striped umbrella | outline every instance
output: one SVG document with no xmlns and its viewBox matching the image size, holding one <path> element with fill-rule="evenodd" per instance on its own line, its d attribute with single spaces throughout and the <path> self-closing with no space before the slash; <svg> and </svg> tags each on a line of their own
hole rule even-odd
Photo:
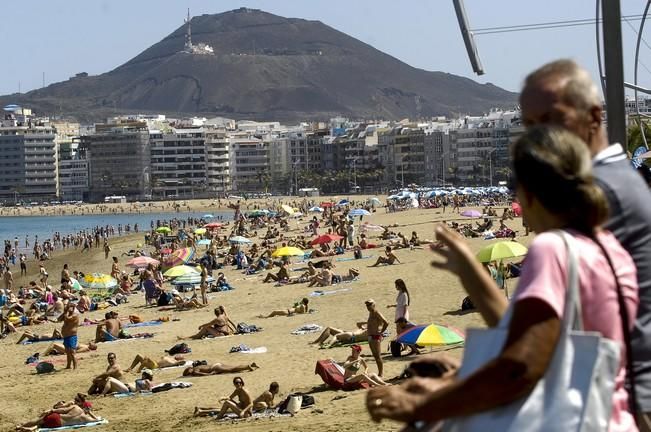
<svg viewBox="0 0 651 432">
<path fill-rule="evenodd" d="M 420 325 L 408 329 L 399 335 L 397 339 L 398 342 L 412 345 L 427 346 L 437 346 L 454 345 L 463 343 L 465 339 L 463 333 L 454 328 L 441 325 L 431 324 L 429 325 Z"/>
<path fill-rule="evenodd" d="M 101 273 L 94 273 L 85 275 L 79 283 L 83 287 L 89 289 L 98 289 L 96 290 L 108 289 L 116 287 L 118 284 L 117 280 L 109 275 Z"/>
<path fill-rule="evenodd" d="M 189 273 L 184 275 L 177 277 L 171 282 L 174 285 L 193 285 L 200 284 L 201 280 L 201 274 L 195 274 Z M 206 280 L 209 284 L 210 283 L 214 282 L 214 277 L 208 276 Z"/>
<path fill-rule="evenodd" d="M 169 268 L 180 265 L 187 264 L 194 256 L 195 252 L 193 248 L 182 248 L 173 252 L 164 262 L 164 266 Z"/>
<path fill-rule="evenodd" d="M 74 278 L 70 278 L 70 285 L 73 290 L 78 291 L 79 291 L 82 287 L 78 280 Z"/>
</svg>

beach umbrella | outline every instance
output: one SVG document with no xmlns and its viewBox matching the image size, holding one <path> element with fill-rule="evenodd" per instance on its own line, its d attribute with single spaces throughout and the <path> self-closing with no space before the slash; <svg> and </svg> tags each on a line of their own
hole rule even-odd
<svg viewBox="0 0 651 432">
<path fill-rule="evenodd" d="M 284 211 L 290 215 L 291 215 L 295 212 L 293 208 L 287 205 L 284 204 L 280 206 Z"/>
<path fill-rule="evenodd" d="M 126 266 L 133 268 L 146 268 L 150 264 L 154 264 L 152 265 L 157 266 L 161 263 L 159 261 L 153 258 L 146 256 L 136 257 L 131 259 L 127 261 Z"/>
<path fill-rule="evenodd" d="M 82 287 L 78 280 L 74 278 L 70 278 L 70 285 L 73 290 L 77 291 L 81 289 Z"/>
<path fill-rule="evenodd" d="M 201 235 L 205 234 L 207 230 L 206 228 L 198 228 L 194 230 L 194 234 Z"/>
<path fill-rule="evenodd" d="M 440 346 L 460 344 L 464 342 L 464 335 L 458 330 L 454 328 L 441 325 L 431 324 L 429 325 L 419 325 L 408 329 L 400 334 L 397 339 L 398 342 L 411 345 L 428 346 Z"/>
<path fill-rule="evenodd" d="M 479 261 L 484 263 L 498 260 L 526 255 L 527 251 L 527 248 L 518 242 L 510 241 L 499 241 L 501 242 L 494 243 L 483 248 L 478 252 L 477 257 Z"/>
<path fill-rule="evenodd" d="M 362 231 L 374 231 L 381 232 L 385 230 L 382 226 L 378 225 L 369 224 L 368 222 L 363 222 L 360 227 Z"/>
<path fill-rule="evenodd" d="M 200 284 L 201 280 L 201 273 L 194 274 L 192 273 L 188 273 L 181 276 L 175 278 L 170 284 L 177 285 L 193 285 Z M 208 284 L 215 281 L 214 277 L 208 276 L 206 280 Z"/>
<path fill-rule="evenodd" d="M 254 210 L 248 213 L 248 217 L 259 217 L 266 216 L 270 213 L 268 212 L 270 211 L 262 209 L 264 210 L 257 209 L 259 210 Z"/>
<path fill-rule="evenodd" d="M 193 248 L 182 248 L 175 251 L 166 259 L 164 263 L 165 267 L 172 267 L 188 263 L 193 257 L 195 252 Z"/>
<path fill-rule="evenodd" d="M 467 217 L 474 218 L 478 218 L 482 217 L 483 214 L 480 211 L 476 210 L 466 210 L 462 212 L 461 211 L 461 215 Z"/>
<path fill-rule="evenodd" d="M 223 226 L 223 224 L 216 222 L 212 222 L 205 225 L 204 224 L 204 228 L 213 229 L 219 228 Z"/>
<path fill-rule="evenodd" d="M 329 208 L 333 207 L 334 204 L 331 202 L 321 202 L 319 206 L 322 208 Z"/>
<path fill-rule="evenodd" d="M 231 237 L 227 240 L 231 243 L 240 244 L 249 244 L 253 242 L 249 239 L 241 236 L 232 236 L 234 237 Z"/>
<path fill-rule="evenodd" d="M 323 208 L 314 206 L 316 207 L 311 207 L 309 210 L 309 212 L 316 213 L 321 213 L 325 210 Z"/>
<path fill-rule="evenodd" d="M 329 243 L 333 241 L 338 241 L 342 239 L 344 237 L 334 234 L 325 234 L 320 236 L 319 236 L 314 239 L 310 242 L 310 245 L 318 245 L 326 243 Z"/>
<path fill-rule="evenodd" d="M 173 278 L 189 274 L 196 274 L 201 275 L 195 268 L 185 265 L 179 265 L 171 268 L 164 272 L 164 276 L 168 277 Z"/>
<path fill-rule="evenodd" d="M 272 257 L 293 256 L 302 256 L 304 255 L 304 251 L 296 247 L 289 246 L 285 246 L 275 250 L 272 254 Z"/>
<path fill-rule="evenodd" d="M 372 197 L 367 200 L 367 202 L 370 204 L 375 206 L 379 206 L 382 204 L 380 200 L 376 197 Z"/>
<path fill-rule="evenodd" d="M 348 215 L 351 216 L 367 216 L 371 214 L 370 212 L 364 209 L 358 208 L 359 209 L 354 209 L 349 212 Z"/>
<path fill-rule="evenodd" d="M 97 290 L 113 288 L 118 285 L 117 280 L 109 275 L 101 273 L 92 273 L 84 276 L 79 282 L 82 287 L 89 289 L 97 289 Z"/>
<path fill-rule="evenodd" d="M 161 253 L 165 255 L 172 253 L 172 249 L 170 248 L 163 248 L 162 250 L 161 248 Z"/>
<path fill-rule="evenodd" d="M 201 239 L 195 244 L 200 245 L 208 245 L 212 242 L 208 239 Z"/>
<path fill-rule="evenodd" d="M 203 214 L 203 218 L 207 219 L 214 218 L 214 215 L 210 214 L 205 214 L 204 216 Z"/>
<path fill-rule="evenodd" d="M 162 227 L 158 227 L 155 231 L 158 233 L 162 233 L 167 234 L 172 232 L 171 228 L 170 228 L 166 226 L 160 226 Z"/>
</svg>

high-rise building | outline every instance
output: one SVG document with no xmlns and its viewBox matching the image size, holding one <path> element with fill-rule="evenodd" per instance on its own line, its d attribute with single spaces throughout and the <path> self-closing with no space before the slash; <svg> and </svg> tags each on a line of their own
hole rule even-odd
<svg viewBox="0 0 651 432">
<path fill-rule="evenodd" d="M 47 119 L 35 118 L 29 109 L 13 106 L 4 111 L 2 120 L 0 124 L 0 198 L 9 201 L 42 201 L 56 198 L 58 194 L 57 187 L 57 155 L 55 139 L 56 132 Z"/>
<path fill-rule="evenodd" d="M 270 185 L 269 142 L 249 134 L 250 133 L 232 133 L 229 144 L 231 188 L 235 191 L 242 192 L 264 191 L 266 187 Z"/>
<path fill-rule="evenodd" d="M 100 124 L 95 125 L 95 134 L 81 137 L 81 144 L 87 155 L 89 163 L 89 199 L 93 202 L 102 202 L 106 196 L 118 195 L 124 196 L 129 200 L 139 200 L 151 197 L 151 179 L 150 164 L 151 158 L 149 132 L 146 123 L 139 121 L 119 120 L 114 123 Z"/>
<path fill-rule="evenodd" d="M 229 164 L 229 140 L 225 130 L 212 128 L 205 128 L 206 177 L 208 185 L 208 190 L 214 193 L 222 194 L 230 190 L 231 186 Z"/>
</svg>

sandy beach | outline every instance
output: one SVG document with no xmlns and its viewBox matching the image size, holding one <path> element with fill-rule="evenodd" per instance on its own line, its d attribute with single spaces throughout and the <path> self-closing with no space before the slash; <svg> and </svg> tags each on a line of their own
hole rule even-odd
<svg viewBox="0 0 651 432">
<path fill-rule="evenodd" d="M 350 348 L 321 349 L 308 343 L 319 334 L 296 336 L 289 334 L 303 324 L 312 323 L 351 330 L 356 322 L 367 320 L 364 299 L 374 298 L 382 312 L 392 324 L 394 311 L 385 307 L 395 302 L 396 293 L 393 282 L 397 277 L 405 280 L 411 296 L 410 314 L 413 322 L 443 324 L 462 329 L 484 325 L 478 313 L 460 313 L 460 306 L 465 294 L 457 278 L 429 266 L 433 255 L 427 248 L 397 250 L 401 264 L 369 268 L 383 249 L 364 250 L 365 259 L 336 262 L 335 274 L 345 274 L 350 267 L 361 268 L 360 280 L 337 285 L 330 289 L 348 289 L 331 295 L 310 298 L 310 306 L 317 311 L 311 314 L 261 319 L 256 316 L 277 309 L 286 309 L 314 290 L 305 284 L 277 286 L 261 283 L 265 273 L 247 277 L 232 267 L 224 270 L 234 291 L 210 294 L 210 306 L 204 309 L 179 312 L 145 308 L 142 294 L 130 295 L 129 303 L 113 308 L 122 316 L 137 314 L 146 321 L 169 316 L 170 321 L 157 326 L 132 329 L 132 333 L 141 331 L 156 333 L 152 339 L 128 340 L 100 344 L 97 352 L 81 354 L 78 370 L 64 370 L 63 356 L 56 357 L 57 373 L 37 375 L 33 366 L 24 365 L 27 357 L 46 348 L 48 342 L 17 346 L 15 334 L 0 341 L 3 357 L 0 367 L 0 395 L 4 405 L 0 415 L 0 430 L 12 430 L 17 424 L 33 418 L 59 400 L 70 400 L 76 392 L 87 392 L 92 377 L 106 370 L 106 354 L 114 352 L 122 368 L 127 368 L 136 353 L 157 358 L 177 342 L 177 336 L 191 336 L 200 324 L 211 321 L 214 306 L 224 305 L 233 321 L 261 326 L 264 331 L 250 335 L 238 335 L 222 338 L 186 341 L 193 350 L 188 359 L 233 364 L 256 362 L 260 369 L 240 374 L 254 397 L 266 389 L 272 380 L 280 384 L 280 401 L 291 392 L 313 392 L 316 403 L 295 416 L 218 422 L 210 418 L 192 418 L 194 406 L 218 405 L 218 397 L 227 396 L 233 391 L 232 374 L 203 377 L 181 377 L 182 369 L 155 371 L 154 382 L 187 381 L 193 384 L 191 388 L 125 398 L 97 397 L 91 398 L 96 414 L 109 420 L 109 424 L 83 430 L 116 431 L 230 430 L 238 431 L 390 431 L 399 429 L 400 425 L 388 422 L 372 423 L 364 406 L 364 391 L 343 392 L 326 389 L 314 371 L 316 360 L 332 358 L 342 362 L 350 354 Z M 393 230 L 409 236 L 415 230 L 421 239 L 432 239 L 435 222 L 461 218 L 449 208 L 444 215 L 440 209 L 414 209 L 392 213 L 381 208 L 363 220 L 378 225 L 398 224 Z M 110 273 L 111 261 L 105 259 L 100 247 L 82 255 L 76 250 L 58 251 L 44 264 L 55 282 L 64 263 L 69 263 L 71 270 Z M 385 355 L 385 378 L 398 377 L 412 357 L 391 358 L 387 340 L 382 344 Z M 144 240 L 141 234 L 111 239 L 112 255 L 118 257 Z M 36 278 L 39 266 L 30 259 L 27 277 L 19 278 L 19 268 L 14 271 L 16 286 L 25 285 Z M 240 344 L 268 348 L 264 354 L 229 353 L 230 348 Z M 206 200 L 187 202 L 192 210 L 217 211 L 216 203 Z M 507 225 L 518 232 L 517 240 L 526 245 L 532 237 L 525 237 L 520 219 L 507 221 Z M 79 341 L 85 343 L 94 338 L 95 326 L 80 327 Z M 50 333 L 61 325 L 49 323 L 28 328 L 42 334 Z M 467 240 L 475 252 L 494 241 L 476 238 Z M 289 234 L 303 234 L 302 229 L 307 223 L 308 217 L 289 224 L 295 230 Z M 366 344 L 362 353 L 373 372 L 377 370 Z M 103 319 L 104 310 L 84 314 L 84 318 Z M 126 211 L 137 207 L 113 204 L 109 210 Z M 156 211 L 169 210 L 170 203 L 156 203 Z M 462 356 L 462 347 L 448 351 L 451 355 Z M 293 259 L 292 269 L 305 266 Z M 515 281 L 508 280 L 510 292 L 515 288 Z M 391 337 L 395 336 L 395 326 L 390 324 Z M 20 209 L 21 215 L 29 215 L 28 209 Z M 120 257 L 122 269 L 128 257 Z M 89 206 L 82 211 L 100 211 Z M 131 372 L 132 382 L 140 376 Z M 370 240 L 376 242 L 375 233 L 371 232 Z M 248 201 L 250 208 L 260 201 Z M 343 257 L 353 257 L 349 250 Z M 222 200 L 223 210 L 228 200 Z"/>
</svg>

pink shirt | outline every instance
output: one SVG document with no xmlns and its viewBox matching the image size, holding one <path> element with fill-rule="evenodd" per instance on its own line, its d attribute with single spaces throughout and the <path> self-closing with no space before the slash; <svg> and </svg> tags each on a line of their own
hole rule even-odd
<svg viewBox="0 0 651 432">
<path fill-rule="evenodd" d="M 624 387 L 625 373 L 625 350 L 615 280 L 609 265 L 599 246 L 587 237 L 573 231 L 579 263 L 579 280 L 583 322 L 585 331 L 597 331 L 607 338 L 620 342 L 622 349 L 622 360 L 616 382 L 615 392 L 613 398 L 613 412 L 610 424 L 610 431 L 637 431 L 632 416 L 628 411 L 628 394 Z M 522 273 L 514 298 L 515 302 L 527 298 L 535 298 L 545 302 L 562 318 L 564 308 L 567 279 L 567 252 L 563 241 L 558 235 L 548 232 L 538 235 L 532 242 L 524 263 Z M 623 290 L 630 320 L 632 324 L 636 315 L 638 300 L 636 270 L 632 259 L 610 232 L 600 232 L 597 237 L 607 251 L 617 272 L 617 276 Z"/>
</svg>

